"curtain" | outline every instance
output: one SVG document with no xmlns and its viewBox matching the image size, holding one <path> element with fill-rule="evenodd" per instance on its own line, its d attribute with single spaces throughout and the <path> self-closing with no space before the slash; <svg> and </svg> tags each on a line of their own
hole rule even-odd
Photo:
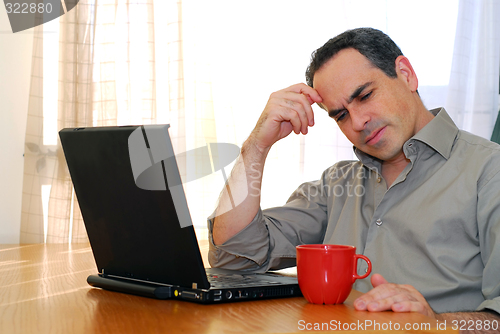
<svg viewBox="0 0 500 334">
<path fill-rule="evenodd" d="M 451 116 L 460 128 L 489 139 L 492 133 L 494 124 L 498 114 L 499 100 L 500 28 L 500 2 L 493 0 L 460 0 L 459 7 L 454 52 L 446 107 Z M 438 56 L 435 61 L 440 61 Z"/>
<path fill-rule="evenodd" d="M 128 1 L 102 0 L 81 0 L 74 9 L 61 16 L 59 28 L 59 54 L 57 106 L 57 130 L 67 127 L 78 127 L 131 124 L 146 124 L 156 122 L 155 85 L 154 20 L 152 0 Z M 56 242 L 86 242 L 87 237 L 59 141 L 53 148 L 44 144 L 43 120 L 49 110 L 43 110 L 44 87 L 43 48 L 43 25 L 35 28 L 31 84 L 28 110 L 20 239 L 21 243 Z M 44 187 L 50 190 L 47 212 L 43 213 L 42 200 Z"/>
</svg>

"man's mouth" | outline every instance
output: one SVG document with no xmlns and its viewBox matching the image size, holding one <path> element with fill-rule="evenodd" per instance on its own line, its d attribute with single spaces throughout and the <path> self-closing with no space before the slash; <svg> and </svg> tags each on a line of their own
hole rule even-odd
<svg viewBox="0 0 500 334">
<path fill-rule="evenodd" d="M 386 126 L 372 132 L 366 139 L 365 144 L 369 145 L 373 145 L 377 143 L 384 133 L 386 128 Z"/>
</svg>

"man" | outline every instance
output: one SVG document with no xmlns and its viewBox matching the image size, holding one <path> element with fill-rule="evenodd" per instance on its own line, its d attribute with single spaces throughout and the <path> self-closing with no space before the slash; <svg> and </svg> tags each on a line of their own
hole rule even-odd
<svg viewBox="0 0 500 334">
<path fill-rule="evenodd" d="M 235 269 L 262 271 L 295 265 L 295 245 L 312 243 L 349 244 L 357 246 L 357 252 L 369 256 L 373 265 L 371 280 L 357 280 L 354 287 L 366 293 L 355 301 L 355 309 L 373 311 L 417 312 L 443 320 L 499 320 L 500 304 L 500 224 L 500 146 L 465 132 L 459 131 L 444 109 L 427 111 L 418 94 L 418 80 L 409 61 L 390 38 L 378 30 L 363 28 L 347 31 L 332 39 L 314 53 L 306 75 L 309 86 L 298 84 L 272 94 L 252 133 L 242 147 L 241 154 L 221 195 L 214 218 L 209 220 L 211 246 L 209 256 L 212 265 Z M 303 184 L 291 196 L 285 206 L 261 211 L 260 206 L 260 189 L 265 159 L 272 145 L 292 132 L 306 134 L 309 126 L 314 126 L 313 102 L 326 110 L 353 145 L 360 161 L 342 161 L 326 170 L 320 180 Z M 242 202 L 235 207 L 233 198 L 241 198 Z"/>
</svg>

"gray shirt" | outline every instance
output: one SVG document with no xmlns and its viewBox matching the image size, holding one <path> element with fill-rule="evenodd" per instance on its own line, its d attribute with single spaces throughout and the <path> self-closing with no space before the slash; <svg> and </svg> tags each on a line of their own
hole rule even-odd
<svg viewBox="0 0 500 334">
<path fill-rule="evenodd" d="M 410 162 L 389 189 L 381 175 L 381 161 L 356 150 L 359 161 L 342 161 L 327 169 L 319 180 L 302 184 L 291 196 L 284 206 L 259 211 L 252 222 L 243 230 L 219 247 L 215 246 L 212 239 L 212 219 L 209 219 L 210 243 L 209 259 L 212 266 L 243 270 L 266 271 L 295 265 L 296 245 L 318 243 L 355 245 L 358 252 L 372 259 L 372 273 L 381 273 L 389 282 L 412 285 L 422 293 L 436 313 L 491 309 L 500 312 L 500 146 L 487 140 L 458 129 L 444 109 L 434 109 L 435 118 L 403 145 L 403 152 Z M 356 280 L 354 288 L 362 292 L 372 289 L 369 279 Z M 365 261 L 358 261 L 358 270 L 360 274 L 366 271 Z"/>
</svg>

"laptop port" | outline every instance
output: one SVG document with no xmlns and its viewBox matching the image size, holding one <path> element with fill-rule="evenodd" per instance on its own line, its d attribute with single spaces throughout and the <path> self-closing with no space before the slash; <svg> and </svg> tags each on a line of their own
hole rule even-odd
<svg viewBox="0 0 500 334">
<path fill-rule="evenodd" d="M 264 293 L 261 291 L 256 290 L 258 291 L 253 291 L 252 294 L 252 298 L 262 298 L 264 297 Z"/>
<path fill-rule="evenodd" d="M 198 294 L 194 292 L 186 291 L 182 291 L 181 296 L 182 297 L 186 299 L 193 299 L 195 300 L 200 298 Z"/>
<path fill-rule="evenodd" d="M 225 294 L 226 299 L 231 299 L 233 295 L 231 291 L 227 291 Z"/>
<path fill-rule="evenodd" d="M 235 298 L 239 299 L 242 298 L 248 298 L 249 295 L 247 291 L 243 290 L 244 291 L 240 290 L 239 289 L 237 296 Z"/>
<path fill-rule="evenodd" d="M 214 296 L 213 301 L 221 301 L 222 297 L 223 296 Z"/>
<path fill-rule="evenodd" d="M 221 296 L 222 294 L 222 290 L 215 290 L 214 292 L 214 296 Z"/>
</svg>

